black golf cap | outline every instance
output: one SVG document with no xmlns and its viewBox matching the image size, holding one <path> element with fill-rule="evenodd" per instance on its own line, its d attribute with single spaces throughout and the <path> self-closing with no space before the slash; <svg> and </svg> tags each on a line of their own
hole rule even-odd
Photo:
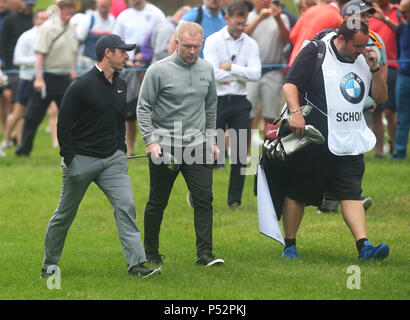
<svg viewBox="0 0 410 320">
<path fill-rule="evenodd" d="M 121 49 L 125 49 L 126 51 L 130 51 L 135 49 L 136 48 L 136 44 L 126 44 L 121 38 L 121 37 L 115 34 L 108 34 L 103 36 L 96 42 L 95 51 L 97 56 L 104 52 L 106 48 L 112 49 L 117 48 Z"/>
</svg>

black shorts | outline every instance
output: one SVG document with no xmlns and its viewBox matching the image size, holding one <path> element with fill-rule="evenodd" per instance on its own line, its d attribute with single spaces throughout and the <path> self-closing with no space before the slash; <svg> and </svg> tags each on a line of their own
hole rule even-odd
<svg viewBox="0 0 410 320">
<path fill-rule="evenodd" d="M 25 106 L 27 106 L 30 97 L 33 90 L 33 80 L 28 80 L 20 79 L 18 84 L 17 91 L 17 97 L 16 101 L 21 104 Z"/>
<path fill-rule="evenodd" d="M 10 89 L 12 93 L 11 100 L 12 103 L 16 102 L 17 94 L 17 89 L 19 80 L 19 76 L 18 73 L 11 73 L 7 74 L 8 79 L 8 83 L 6 87 L 1 88 L 0 95 L 6 89 Z"/>
<path fill-rule="evenodd" d="M 326 192 L 326 199 L 331 200 L 361 200 L 362 189 L 361 186 L 365 167 L 363 154 L 358 156 L 333 156 L 334 159 L 331 160 L 331 165 Z"/>
<path fill-rule="evenodd" d="M 388 100 L 384 103 L 377 105 L 376 110 L 377 111 L 381 111 L 385 109 L 389 109 L 396 110 L 396 93 L 395 95 L 396 90 L 397 70 L 396 68 L 388 66 L 388 71 L 387 81 L 388 91 Z"/>
<path fill-rule="evenodd" d="M 288 160 L 287 179 L 285 190 L 285 195 L 296 201 L 301 202 L 308 206 L 310 205 L 319 206 L 322 202 L 326 190 L 326 197 L 330 200 L 360 200 L 362 191 L 361 187 L 362 179 L 364 172 L 364 160 L 363 155 L 353 156 L 334 156 L 327 148 L 327 144 L 322 145 L 311 145 L 297 152 Z"/>
</svg>

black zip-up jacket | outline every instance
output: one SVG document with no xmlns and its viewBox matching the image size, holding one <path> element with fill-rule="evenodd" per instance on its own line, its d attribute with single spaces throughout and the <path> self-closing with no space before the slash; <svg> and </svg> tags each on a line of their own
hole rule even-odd
<svg viewBox="0 0 410 320">
<path fill-rule="evenodd" d="M 105 158 L 111 156 L 118 149 L 126 153 L 125 136 L 125 123 L 124 116 L 126 104 L 126 82 L 118 77 L 118 73 L 115 72 L 112 84 L 106 79 L 103 72 L 98 70 L 95 66 L 89 72 L 74 80 L 66 90 L 58 115 L 57 134 L 60 147 L 60 154 L 64 159 L 64 163 L 69 166 L 74 156 L 78 154 L 100 158 Z"/>
</svg>

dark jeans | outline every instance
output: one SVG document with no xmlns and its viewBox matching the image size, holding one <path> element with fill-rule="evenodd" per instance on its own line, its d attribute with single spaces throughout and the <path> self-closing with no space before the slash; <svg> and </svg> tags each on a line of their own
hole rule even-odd
<svg viewBox="0 0 410 320">
<path fill-rule="evenodd" d="M 226 126 L 231 131 L 233 130 L 236 134 L 236 139 L 230 139 L 231 157 L 232 162 L 231 167 L 230 178 L 228 192 L 228 206 L 236 202 L 240 204 L 245 181 L 245 175 L 241 173 L 241 168 L 246 168 L 247 143 L 249 128 L 250 130 L 250 111 L 252 107 L 251 103 L 246 98 L 246 96 L 218 96 L 217 117 L 217 129 L 221 129 L 225 130 Z M 224 136 L 220 136 L 220 130 L 218 133 L 218 144 L 220 147 L 221 141 L 224 141 Z M 239 133 L 239 129 L 244 129 L 241 134 Z M 223 157 L 225 153 L 221 152 L 221 157 Z M 217 163 L 221 163 L 220 158 Z"/>
<path fill-rule="evenodd" d="M 35 136 L 38 127 L 41 123 L 51 102 L 54 100 L 59 108 L 65 92 L 71 81 L 69 76 L 60 76 L 49 74 L 44 74 L 44 78 L 46 85 L 46 95 L 43 99 L 40 92 L 33 90 L 32 94 L 28 103 L 27 110 L 24 116 L 25 120 L 22 136 L 22 143 L 16 150 L 16 155 L 29 155 L 32 149 Z"/>
<path fill-rule="evenodd" d="M 152 255 L 158 253 L 160 228 L 164 212 L 175 180 L 180 172 L 181 172 L 192 195 L 194 206 L 194 224 L 196 235 L 196 248 L 198 257 L 204 254 L 208 254 L 212 253 L 212 237 L 213 209 L 212 204 L 213 198 L 212 191 L 213 171 L 211 165 L 197 164 L 188 164 L 182 163 L 178 171 L 173 171 L 168 168 L 166 164 L 155 164 L 149 159 L 150 179 L 150 192 L 144 215 L 144 245 L 147 255 Z"/>
</svg>

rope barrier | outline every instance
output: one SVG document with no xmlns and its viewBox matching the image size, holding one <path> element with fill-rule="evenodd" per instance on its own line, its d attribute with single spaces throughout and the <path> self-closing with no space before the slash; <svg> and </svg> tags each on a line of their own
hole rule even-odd
<svg viewBox="0 0 410 320">
<path fill-rule="evenodd" d="M 283 68 L 288 67 L 288 64 L 263 64 L 261 69 L 279 69 Z M 62 74 L 67 73 L 67 74 L 71 72 L 73 70 L 63 69 L 52 69 L 46 70 L 46 69 L 42 71 L 48 73 L 54 73 L 56 74 L 60 73 Z M 124 68 L 123 72 L 132 72 L 145 71 L 149 68 Z M 18 69 L 14 69 L 16 70 L 2 70 L 3 73 L 8 74 L 17 74 L 21 71 Z M 398 60 L 390 60 L 386 61 L 389 63 L 394 62 L 410 62 L 410 59 L 400 59 Z M 75 71 L 79 73 L 83 73 L 89 71 L 89 69 L 76 69 Z M 28 69 L 23 71 L 26 73 L 36 73 L 36 70 L 32 69 Z"/>
</svg>

